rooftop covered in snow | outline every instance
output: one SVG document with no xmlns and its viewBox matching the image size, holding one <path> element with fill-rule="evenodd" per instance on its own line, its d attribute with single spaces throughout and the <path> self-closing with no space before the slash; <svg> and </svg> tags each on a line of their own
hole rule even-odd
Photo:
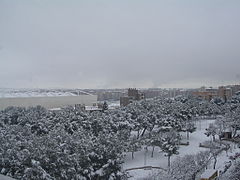
<svg viewBox="0 0 240 180">
<path fill-rule="evenodd" d="M 70 96 L 87 95 L 93 95 L 89 93 L 78 89 L 65 89 L 67 90 L 61 89 L 24 89 L 0 89 L 0 98 L 8 98 L 25 97 L 46 97 L 63 96 Z"/>
</svg>

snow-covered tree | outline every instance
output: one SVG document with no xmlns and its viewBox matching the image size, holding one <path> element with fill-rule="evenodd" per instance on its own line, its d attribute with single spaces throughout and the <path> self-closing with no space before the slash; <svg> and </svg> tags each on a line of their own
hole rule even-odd
<svg viewBox="0 0 240 180">
<path fill-rule="evenodd" d="M 108 110 L 108 105 L 106 101 L 104 101 L 103 106 L 103 111 Z"/>
<path fill-rule="evenodd" d="M 161 139 L 161 150 L 164 152 L 168 159 L 168 167 L 170 167 L 170 160 L 171 156 L 175 154 L 179 154 L 178 150 L 179 148 L 180 136 L 177 132 L 173 131 L 168 132 L 164 133 Z"/>
<path fill-rule="evenodd" d="M 79 180 L 88 179 L 116 179 L 122 177 L 121 169 L 122 159 L 127 147 L 127 143 L 129 136 L 129 129 L 124 129 L 109 116 L 103 113 L 98 114 L 82 112 L 70 107 L 56 112 L 48 111 L 40 107 L 23 109 L 15 108 L 10 108 L 0 111 L 1 122 L 0 135 L 0 173 L 20 179 L 22 178 L 35 180 L 36 179 L 46 180 L 55 179 L 75 179 Z M 12 122 L 12 113 L 16 114 Z"/>
<path fill-rule="evenodd" d="M 214 141 L 215 141 L 215 137 L 217 133 L 217 128 L 212 122 L 206 130 L 205 135 L 207 135 L 207 137 L 212 136 L 213 140 Z"/>
<path fill-rule="evenodd" d="M 132 153 L 132 159 L 134 159 L 134 152 L 138 151 L 139 150 L 140 150 L 142 145 L 141 140 L 137 139 L 137 137 L 136 136 L 132 136 L 134 137 L 130 138 L 127 150 Z"/>
<path fill-rule="evenodd" d="M 240 174 L 240 161 L 237 161 L 236 164 L 232 165 L 230 169 L 224 174 L 220 177 L 220 180 L 239 180 Z"/>
<path fill-rule="evenodd" d="M 172 180 L 192 180 L 196 179 L 197 174 L 201 172 L 202 170 L 206 168 L 207 165 L 210 158 L 210 156 L 209 152 L 205 151 L 206 152 L 200 152 L 196 154 L 186 155 L 182 157 L 177 157 L 173 162 L 169 171 L 165 171 L 165 172 L 160 171 L 160 172 L 155 174 L 152 176 L 152 180 L 163 180 L 167 179 Z"/>
</svg>

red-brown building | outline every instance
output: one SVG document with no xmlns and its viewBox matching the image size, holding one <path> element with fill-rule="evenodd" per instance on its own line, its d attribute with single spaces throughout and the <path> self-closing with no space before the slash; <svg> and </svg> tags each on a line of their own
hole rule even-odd
<svg viewBox="0 0 240 180">
<path fill-rule="evenodd" d="M 240 85 L 233 85 L 231 86 L 221 86 L 217 88 L 205 88 L 203 87 L 201 88 L 197 91 L 193 91 L 192 94 L 194 96 L 199 97 L 201 98 L 209 101 L 216 97 L 222 98 L 225 102 L 238 92 L 240 91 Z"/>
</svg>

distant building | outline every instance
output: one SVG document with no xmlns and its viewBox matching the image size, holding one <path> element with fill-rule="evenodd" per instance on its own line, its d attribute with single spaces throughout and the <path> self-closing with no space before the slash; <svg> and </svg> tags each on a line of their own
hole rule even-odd
<svg viewBox="0 0 240 180">
<path fill-rule="evenodd" d="M 232 97 L 233 93 L 232 95 L 232 89 L 231 88 L 227 88 L 223 86 L 221 86 L 220 88 L 219 86 L 218 92 L 218 96 L 222 98 L 225 102 Z"/>
<path fill-rule="evenodd" d="M 120 97 L 124 96 L 124 90 L 116 90 L 112 89 L 114 90 L 100 90 L 97 92 L 96 93 L 98 96 L 98 101 L 119 101 L 120 99 Z"/>
<path fill-rule="evenodd" d="M 189 90 L 185 89 L 173 88 L 169 89 L 168 90 L 168 94 L 167 98 L 174 98 L 178 96 L 188 96 L 189 94 Z"/>
<path fill-rule="evenodd" d="M 139 100 L 144 99 L 144 93 L 140 93 L 139 90 L 138 90 L 135 88 L 129 88 L 128 91 L 128 97 L 129 97 L 133 100 Z"/>
<path fill-rule="evenodd" d="M 128 106 L 126 105 L 130 104 L 131 101 L 129 97 L 128 96 L 124 96 L 120 98 L 120 106 Z"/>
<path fill-rule="evenodd" d="M 202 88 L 198 91 L 196 91 L 192 92 L 192 95 L 203 99 L 209 101 L 216 97 L 218 97 L 218 89 L 214 88 Z"/>
<path fill-rule="evenodd" d="M 234 95 L 238 92 L 240 91 L 240 85 L 233 85 L 229 87 L 232 89 L 232 94 Z"/>
<path fill-rule="evenodd" d="M 146 99 L 149 98 L 159 97 L 163 97 L 165 92 L 161 89 L 148 89 L 141 91 L 144 92 L 144 95 Z"/>
<path fill-rule="evenodd" d="M 140 91 L 135 88 L 129 88 L 128 91 L 128 95 L 126 96 L 121 97 L 120 100 L 120 106 L 126 106 L 131 103 L 135 101 L 137 101 L 141 100 L 145 98 L 144 93 L 138 92 Z"/>
<path fill-rule="evenodd" d="M 192 95 L 209 101 L 217 97 L 222 98 L 225 102 L 230 99 L 233 95 L 237 95 L 235 94 L 240 91 L 240 85 L 231 85 L 229 86 L 221 86 L 217 88 L 213 88 L 211 87 L 209 88 L 201 87 L 199 90 L 195 91 L 192 92 Z"/>
</svg>

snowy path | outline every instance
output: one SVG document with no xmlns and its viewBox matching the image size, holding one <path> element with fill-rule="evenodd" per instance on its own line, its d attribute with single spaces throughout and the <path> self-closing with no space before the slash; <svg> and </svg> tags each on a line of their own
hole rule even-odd
<svg viewBox="0 0 240 180">
<path fill-rule="evenodd" d="M 10 177 L 6 176 L 5 176 L 0 174 L 0 180 L 16 180 Z"/>
<path fill-rule="evenodd" d="M 144 155 L 145 151 L 144 150 L 134 153 L 134 158 L 132 161 L 131 153 L 128 153 L 125 158 L 125 162 L 123 165 L 123 169 L 127 169 L 132 168 L 144 166 L 154 166 L 163 168 L 167 169 L 167 159 L 161 151 L 160 153 L 160 149 L 156 147 L 155 149 L 153 159 L 151 156 L 151 148 L 150 146 L 146 155 L 146 165 L 144 162 Z M 198 120 L 196 124 L 197 129 L 194 133 L 190 134 L 189 145 L 190 146 L 180 146 L 179 153 L 179 155 L 176 155 L 171 158 L 171 162 L 172 161 L 178 156 L 183 156 L 187 154 L 194 154 L 207 149 L 199 147 L 199 143 L 209 140 L 211 139 L 204 134 L 205 130 L 209 125 L 209 124 L 214 122 L 216 120 Z M 129 172 L 132 177 L 133 175 L 133 177 L 129 179 L 138 179 L 149 176 L 149 174 L 152 174 L 154 170 L 137 170 Z M 181 135 L 183 136 L 183 140 L 181 140 L 185 142 L 187 141 L 186 136 L 186 132 Z"/>
</svg>

